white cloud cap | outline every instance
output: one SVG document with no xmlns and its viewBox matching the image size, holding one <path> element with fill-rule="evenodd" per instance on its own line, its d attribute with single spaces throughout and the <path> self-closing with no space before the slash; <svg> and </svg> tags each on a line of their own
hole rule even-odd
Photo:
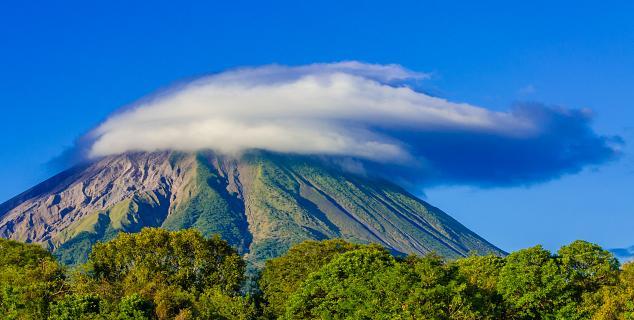
<svg viewBox="0 0 634 320">
<path fill-rule="evenodd" d="M 275 65 L 232 70 L 198 79 L 115 114 L 90 133 L 93 141 L 89 154 L 94 157 L 133 151 L 151 151 L 167 149 L 187 151 L 210 149 L 225 153 L 236 153 L 249 149 L 264 149 L 279 152 L 349 156 L 381 162 L 391 161 L 406 162 L 413 158 L 408 142 L 400 140 L 385 132 L 476 132 L 513 137 L 527 137 L 538 133 L 539 128 L 532 120 L 513 113 L 493 111 L 463 103 L 455 103 L 418 92 L 404 84 L 409 80 L 425 79 L 429 75 L 410 71 L 398 65 L 379 65 L 350 61 L 330 64 L 314 64 L 294 67 Z"/>
</svg>

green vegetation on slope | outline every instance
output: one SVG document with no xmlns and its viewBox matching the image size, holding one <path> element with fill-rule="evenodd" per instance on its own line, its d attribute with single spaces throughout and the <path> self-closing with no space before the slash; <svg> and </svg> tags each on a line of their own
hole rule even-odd
<svg viewBox="0 0 634 320">
<path fill-rule="evenodd" d="M 0 317 L 6 319 L 326 319 L 632 319 L 634 315 L 634 263 L 620 266 L 612 254 L 591 243 L 576 241 L 553 254 L 538 246 L 514 252 L 507 256 L 474 256 L 448 262 L 435 255 L 402 257 L 394 256 L 381 246 L 352 244 L 343 240 L 307 241 L 292 247 L 286 255 L 267 261 L 258 279 L 259 288 L 254 295 L 245 294 L 241 288 L 245 281 L 246 263 L 236 250 L 217 237 L 206 238 L 194 229 L 173 232 L 155 228 L 146 228 L 137 233 L 121 233 L 109 242 L 96 244 L 90 254 L 89 262 L 73 272 L 66 272 L 42 247 L 0 239 Z"/>
<path fill-rule="evenodd" d="M 251 189 L 246 200 L 250 207 L 251 215 L 258 216 L 258 223 L 252 226 L 257 237 L 252 245 L 250 258 L 255 261 L 262 262 L 268 258 L 280 256 L 284 253 L 294 244 L 311 239 L 321 240 L 340 236 L 336 227 L 326 219 L 316 206 L 303 198 L 300 194 L 300 185 L 295 177 L 283 166 L 269 157 L 258 155 L 252 155 L 245 160 L 253 168 Z"/>
<path fill-rule="evenodd" d="M 227 188 L 228 183 L 227 178 L 222 176 L 203 154 L 196 154 L 196 169 L 195 177 L 186 187 L 184 191 L 186 195 L 179 201 L 173 211 L 163 223 L 163 227 L 169 230 L 180 230 L 188 228 L 194 228 L 200 231 L 205 236 L 219 234 L 241 253 L 247 253 L 251 241 L 251 237 L 247 229 L 247 224 L 244 212 L 244 206 L 237 194 L 230 194 Z"/>
<path fill-rule="evenodd" d="M 436 252 L 446 257 L 462 257 L 473 251 L 479 254 L 504 254 L 502 252 L 473 233 L 441 211 L 417 199 L 406 191 L 388 182 L 348 174 L 312 159 L 305 157 L 277 155 L 263 152 L 250 154 L 242 160 L 252 168 L 249 191 L 245 197 L 251 215 L 256 216 L 258 220 L 251 227 L 254 237 L 249 259 L 260 263 L 266 259 L 284 254 L 290 246 L 305 240 L 318 240 L 340 238 L 359 244 L 376 243 L 386 246 L 395 252 L 422 254 Z"/>
<path fill-rule="evenodd" d="M 291 159 L 286 161 L 291 169 L 307 183 L 337 206 L 354 221 L 363 226 L 367 232 L 380 241 L 372 241 L 381 243 L 401 252 L 416 252 L 420 254 L 435 252 L 447 257 L 463 257 L 473 250 L 479 254 L 502 254 L 501 250 L 496 250 L 493 246 L 477 236 L 443 212 L 427 204 L 393 184 L 381 180 L 363 179 L 357 176 L 335 171 L 308 161 L 299 161 Z M 348 223 L 344 229 L 345 238 L 355 239 Z"/>
<path fill-rule="evenodd" d="M 159 193 L 142 193 L 120 202 L 101 212 L 96 212 L 85 217 L 58 234 L 54 241 L 62 244 L 54 250 L 54 254 L 64 265 L 74 265 L 85 262 L 93 245 L 99 241 L 107 241 L 113 238 L 120 232 L 138 232 L 144 227 L 155 227 L 160 225 L 167 215 L 168 209 L 167 200 Z"/>
</svg>

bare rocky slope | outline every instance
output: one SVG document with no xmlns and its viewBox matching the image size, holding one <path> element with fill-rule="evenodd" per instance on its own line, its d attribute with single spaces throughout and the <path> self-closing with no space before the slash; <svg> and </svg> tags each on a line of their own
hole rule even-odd
<svg viewBox="0 0 634 320">
<path fill-rule="evenodd" d="M 343 238 L 358 243 L 379 243 L 398 253 L 411 254 L 425 254 L 433 251 L 450 258 L 470 254 L 504 253 L 440 210 L 413 196 L 403 189 L 389 182 L 345 173 L 311 158 L 255 152 L 236 158 L 218 156 L 211 152 L 186 153 L 165 151 L 149 153 L 130 153 L 109 157 L 65 171 L 0 205 L 0 237 L 40 243 L 48 247 L 65 263 L 72 264 L 84 261 L 94 242 L 110 239 L 119 232 L 135 232 L 144 227 L 162 227 L 168 229 L 196 228 L 207 236 L 218 234 L 233 245 L 249 260 L 258 264 L 270 257 L 281 255 L 292 245 L 307 239 Z"/>
</svg>

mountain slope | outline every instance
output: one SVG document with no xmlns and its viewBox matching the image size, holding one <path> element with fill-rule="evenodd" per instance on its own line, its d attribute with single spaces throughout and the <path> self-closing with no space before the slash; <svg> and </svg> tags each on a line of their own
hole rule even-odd
<svg viewBox="0 0 634 320">
<path fill-rule="evenodd" d="M 261 152 L 252 152 L 238 158 L 219 156 L 211 152 L 185 153 L 167 152 L 131 153 L 104 158 L 94 163 L 73 168 L 54 177 L 0 205 L 0 237 L 43 243 L 65 262 L 71 264 L 84 261 L 93 243 L 110 239 L 119 232 L 135 232 L 146 226 L 163 227 L 168 229 L 197 228 L 205 235 L 219 234 L 251 261 L 258 263 L 269 257 L 281 255 L 292 245 L 307 239 L 341 238 L 360 243 L 376 242 L 400 253 L 423 254 L 434 251 L 447 257 L 461 257 L 472 251 L 481 254 L 503 252 L 487 242 L 440 210 L 418 199 L 401 188 L 389 182 L 347 174 L 306 157 L 280 155 Z"/>
</svg>

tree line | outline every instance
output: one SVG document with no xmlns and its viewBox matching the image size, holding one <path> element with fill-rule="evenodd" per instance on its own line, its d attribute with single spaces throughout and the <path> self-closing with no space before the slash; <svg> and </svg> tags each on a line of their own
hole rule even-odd
<svg viewBox="0 0 634 320">
<path fill-rule="evenodd" d="M 348 319 L 634 319 L 634 263 L 620 265 L 611 253 L 592 243 L 577 241 L 562 247 L 554 254 L 540 246 L 520 250 L 505 256 L 475 256 L 449 261 L 435 255 L 398 257 L 376 244 L 363 245 L 350 243 L 343 240 L 307 241 L 292 247 L 284 256 L 270 260 L 250 279 L 245 260 L 226 242 L 217 237 L 206 238 L 194 230 L 171 231 L 155 228 L 147 228 L 135 234 L 122 233 L 109 242 L 95 244 L 86 264 L 69 270 L 56 261 L 49 252 L 37 245 L 0 239 L 0 315 L 2 319 Z M 248 280 L 255 284 L 246 289 Z"/>
</svg>

